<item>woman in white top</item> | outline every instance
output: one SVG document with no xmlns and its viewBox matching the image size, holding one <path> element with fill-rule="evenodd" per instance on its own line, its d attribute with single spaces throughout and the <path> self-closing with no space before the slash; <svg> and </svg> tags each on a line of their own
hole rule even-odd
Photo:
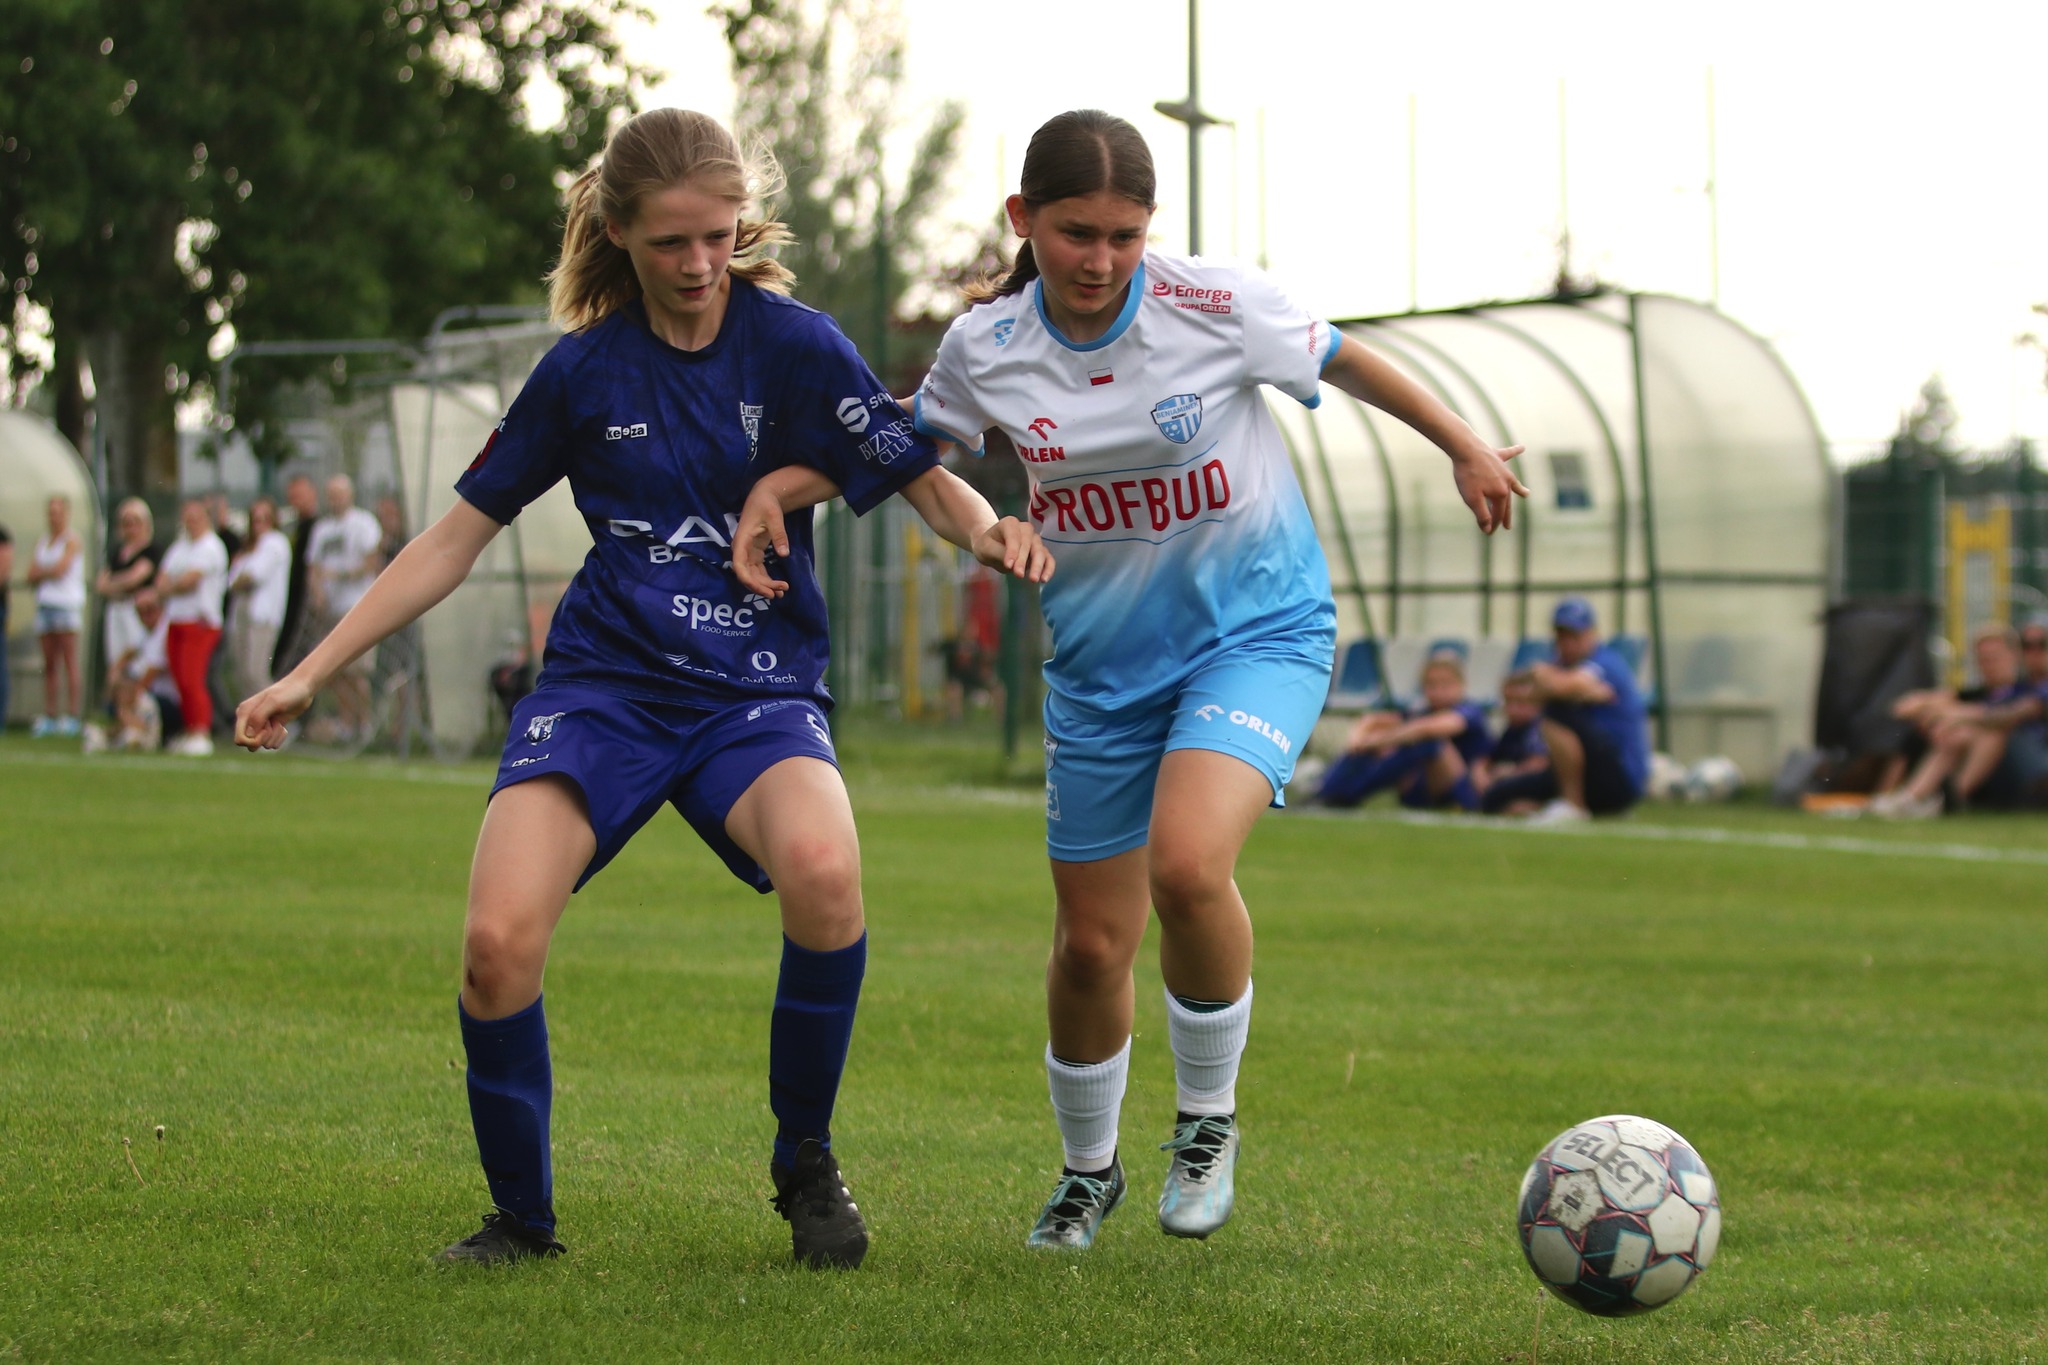
<svg viewBox="0 0 2048 1365">
<path fill-rule="evenodd" d="M 36 624 L 44 665 L 44 709 L 31 728 L 34 736 L 79 734 L 79 699 L 78 634 L 86 599 L 82 540 L 69 521 L 69 498 L 56 494 L 47 504 L 47 531 L 34 545 L 27 578 L 36 595 Z"/>
<path fill-rule="evenodd" d="M 255 695 L 271 682 L 270 661 L 283 618 L 291 561 L 290 540 L 277 528 L 278 514 L 275 500 L 265 495 L 254 500 L 249 507 L 250 542 L 229 568 L 228 589 L 234 603 L 229 634 L 230 661 L 237 696 Z"/>
<path fill-rule="evenodd" d="M 207 670 L 221 636 L 222 604 L 229 564 L 224 544 L 214 532 L 203 499 L 185 499 L 180 508 L 181 535 L 165 552 L 157 577 L 157 587 L 164 600 L 169 668 L 176 685 L 185 726 L 184 734 L 169 747 L 179 754 L 202 756 L 211 753 L 212 702 L 207 687 Z"/>
</svg>

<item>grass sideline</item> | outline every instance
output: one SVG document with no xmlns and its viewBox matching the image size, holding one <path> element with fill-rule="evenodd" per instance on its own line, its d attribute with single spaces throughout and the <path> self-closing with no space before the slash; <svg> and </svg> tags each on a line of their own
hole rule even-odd
<svg viewBox="0 0 2048 1365">
<path fill-rule="evenodd" d="M 857 1275 L 796 1273 L 766 1198 L 765 1025 L 775 966 L 775 915 L 665 815 L 570 907 L 550 967 L 563 1261 L 482 1273 L 429 1266 L 427 1253 L 472 1227 L 485 1202 L 467 1129 L 452 997 L 463 888 L 488 771 L 276 758 L 85 760 L 21 739 L 0 740 L 8 892 L 0 910 L 0 1360 L 705 1358 L 1505 1361 L 1527 1358 L 1539 1294 L 1511 1235 L 1512 1199 L 1527 1159 L 1558 1130 L 1600 1112 L 1642 1111 L 1685 1132 L 1721 1180 L 1727 1223 L 1719 1261 L 1676 1305 L 1620 1324 L 1544 1309 L 1541 1361 L 2037 1361 L 2048 1357 L 2048 991 L 2048 904 L 2040 865 L 1663 838 L 1509 835 L 1465 825 L 1271 815 L 1259 825 L 1240 871 L 1259 929 L 1260 1000 L 1242 1098 L 1246 1137 L 1238 1220 L 1207 1244 L 1162 1238 L 1149 1216 L 1173 1103 L 1156 968 L 1141 959 L 1138 1034 L 1123 1140 L 1137 1190 L 1087 1257 L 1029 1255 L 1020 1242 L 1058 1163 L 1039 1059 L 1049 896 L 1033 789 L 975 741 L 850 722 L 841 739 L 863 837 L 873 961 L 836 1135 L 876 1247 Z M 2042 826 L 1984 818 L 1908 828 L 1833 825 L 1754 807 L 1646 810 L 1632 825 L 2040 850 Z"/>
</svg>

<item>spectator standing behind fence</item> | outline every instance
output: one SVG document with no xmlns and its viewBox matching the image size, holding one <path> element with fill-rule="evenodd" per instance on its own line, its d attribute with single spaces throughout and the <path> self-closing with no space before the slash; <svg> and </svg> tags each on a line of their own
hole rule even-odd
<svg viewBox="0 0 2048 1365">
<path fill-rule="evenodd" d="M 1475 766 L 1484 761 L 1494 747 L 1483 708 L 1468 699 L 1462 662 L 1451 654 L 1430 658 L 1420 676 L 1422 698 L 1404 711 L 1373 711 L 1360 718 L 1349 735 L 1346 752 L 1328 767 L 1315 799 L 1318 804 L 1339 808 L 1358 805 L 1380 790 L 1396 789 L 1401 806 L 1416 810 L 1452 805 L 1469 811 L 1478 808 L 1478 794 L 1470 777 Z"/>
<path fill-rule="evenodd" d="M 1495 784 L 1505 779 L 1542 771 L 1548 767 L 1549 759 L 1541 734 L 1542 703 L 1533 672 L 1525 669 L 1509 675 L 1502 683 L 1501 698 L 1504 726 L 1490 753 L 1473 766 L 1473 784 L 1482 797 Z"/>
<path fill-rule="evenodd" d="M 1929 750 L 1902 787 L 1872 799 L 1871 813 L 1888 819 L 1927 819 L 1943 813 L 1945 788 L 1951 781 L 1957 804 L 2009 808 L 2036 803 L 2048 778 L 2048 742 L 2044 742 L 2044 703 L 2048 703 L 2048 684 L 2031 681 L 2020 673 L 2020 637 L 2007 626 L 1994 626 L 1979 632 L 1972 645 L 1984 691 L 1979 702 L 1952 701 L 1940 709 L 1929 730 Z"/>
<path fill-rule="evenodd" d="M 284 613 L 271 663 L 272 677 L 281 676 L 300 660 L 311 646 L 310 632 L 306 629 L 306 608 L 309 547 L 313 531 L 319 520 L 316 493 L 311 478 L 298 474 L 286 482 L 285 499 L 295 518 L 288 536 L 292 554 Z"/>
<path fill-rule="evenodd" d="M 231 559 L 228 581 L 230 599 L 228 651 L 235 693 L 249 696 L 269 685 L 271 662 L 284 616 L 292 559 L 290 540 L 277 528 L 278 510 L 275 500 L 261 495 L 250 506 L 249 542 L 239 557 Z"/>
<path fill-rule="evenodd" d="M 1540 734 L 1551 759 L 1548 768 L 1496 781 L 1485 794 L 1482 807 L 1489 813 L 1528 813 L 1544 823 L 1560 823 L 1624 811 L 1639 800 L 1648 781 L 1649 753 L 1646 710 L 1633 672 L 1620 654 L 1601 640 L 1593 607 L 1582 597 L 1569 597 L 1558 604 L 1553 617 L 1553 658 L 1529 670 L 1544 706 Z"/>
<path fill-rule="evenodd" d="M 4 524 L 0 524 L 0 732 L 4 732 L 10 703 L 11 675 L 7 637 L 13 566 L 13 546 L 11 534 Z"/>
<path fill-rule="evenodd" d="M 36 592 L 36 625 L 44 666 L 44 707 L 32 728 L 32 735 L 78 735 L 80 692 L 77 643 L 86 597 L 82 540 L 70 524 L 70 499 L 59 495 L 50 497 L 46 508 L 47 530 L 34 545 L 27 579 Z"/>
<path fill-rule="evenodd" d="M 147 503 L 137 496 L 123 499 L 116 508 L 114 535 L 107 550 L 106 563 L 97 574 L 94 589 L 104 604 L 104 659 L 111 665 L 139 645 L 147 633 L 137 614 L 134 599 L 154 581 L 162 554 L 154 542 L 153 516 Z"/>
<path fill-rule="evenodd" d="M 382 566 L 378 554 L 383 534 L 374 515 L 355 505 L 353 482 L 344 474 L 329 478 L 324 490 L 327 513 L 315 524 L 308 549 L 308 595 L 317 631 L 310 639 L 319 640 L 361 599 Z M 355 660 L 333 679 L 332 692 L 339 712 L 335 740 L 346 743 L 363 736 L 368 724 L 368 679 L 375 665 L 375 649 Z"/>
<path fill-rule="evenodd" d="M 157 590 L 164 600 L 168 665 L 177 690 L 184 733 L 168 747 L 175 753 L 202 757 L 211 753 L 212 702 L 207 686 L 208 667 L 221 637 L 222 607 L 228 568 L 227 550 L 213 529 L 204 501 L 188 497 L 180 507 L 181 534 L 165 552 L 157 578 Z"/>
</svg>

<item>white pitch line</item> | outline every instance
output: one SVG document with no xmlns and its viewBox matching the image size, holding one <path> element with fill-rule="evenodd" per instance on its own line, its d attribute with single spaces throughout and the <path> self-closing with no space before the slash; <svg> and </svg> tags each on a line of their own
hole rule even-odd
<svg viewBox="0 0 2048 1365">
<path fill-rule="evenodd" d="M 1538 826 L 1511 819 L 1487 819 L 1422 812 L 1338 812 L 1313 810 L 1290 812 L 1284 819 L 1358 820 L 1480 832 L 1685 843 L 1803 852 L 1818 851 L 1882 857 L 1922 858 L 1970 863 L 2048 866 L 2048 851 L 1953 843 L 1927 843 L 1838 836 L 1599 821 L 1576 825 Z M 272 754 L 197 763 L 144 755 L 0 752 L 0 765 L 39 766 L 85 766 L 114 770 L 202 776 L 272 776 L 395 781 L 469 787 L 488 792 L 495 772 L 480 765 L 449 767 L 427 762 L 292 759 Z M 1039 805 L 1043 798 L 1034 792 L 954 786 L 899 789 L 875 796 L 943 799 L 1023 807 Z"/>
<path fill-rule="evenodd" d="M 1419 812 L 1396 812 L 1352 814 L 1310 812 L 1312 817 L 1376 821 L 1498 833 L 1589 838 L 1611 838 L 1773 849 L 1784 851 L 1822 851 L 1870 856 L 1920 858 L 1979 863 L 2048 866 L 2048 850 L 2001 848 L 1972 844 L 1934 843 L 1705 827 L 1679 827 L 1629 822 L 1593 822 L 1571 825 L 1535 825 L 1511 819 L 1484 819 Z"/>
</svg>

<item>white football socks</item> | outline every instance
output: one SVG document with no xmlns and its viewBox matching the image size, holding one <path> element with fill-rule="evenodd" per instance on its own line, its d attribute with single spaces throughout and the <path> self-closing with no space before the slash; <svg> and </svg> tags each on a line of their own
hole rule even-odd
<svg viewBox="0 0 2048 1365">
<path fill-rule="evenodd" d="M 1129 1039 L 1115 1056 L 1101 1063 L 1076 1065 L 1056 1058 L 1049 1043 L 1046 1050 L 1046 1063 L 1051 1099 L 1061 1134 L 1066 1164 L 1071 1170 L 1092 1173 L 1108 1169 L 1117 1151 L 1119 1113 L 1127 1082 L 1130 1048 Z"/>
<path fill-rule="evenodd" d="M 1175 1060 L 1178 1111 L 1193 1115 L 1234 1113 L 1236 1108 L 1235 1086 L 1247 1039 L 1253 992 L 1249 981 L 1244 995 L 1224 1009 L 1205 1013 L 1186 1009 L 1169 990 L 1165 993 L 1171 1046 Z"/>
</svg>

